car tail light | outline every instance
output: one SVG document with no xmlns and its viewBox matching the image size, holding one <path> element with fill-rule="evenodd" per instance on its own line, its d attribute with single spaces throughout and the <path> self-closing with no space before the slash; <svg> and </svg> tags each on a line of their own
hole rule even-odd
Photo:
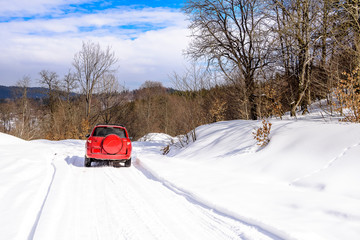
<svg viewBox="0 0 360 240">
<path fill-rule="evenodd" d="M 94 153 L 100 153 L 100 149 L 96 148 L 93 148 L 92 151 Z"/>
</svg>

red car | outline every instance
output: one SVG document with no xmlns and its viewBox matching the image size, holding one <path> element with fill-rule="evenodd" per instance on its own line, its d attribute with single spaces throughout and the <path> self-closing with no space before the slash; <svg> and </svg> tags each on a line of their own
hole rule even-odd
<svg viewBox="0 0 360 240">
<path fill-rule="evenodd" d="M 131 167 L 131 159 L 132 145 L 127 131 L 125 127 L 121 125 L 108 125 L 102 124 L 95 126 L 90 135 L 87 135 L 85 161 L 84 165 L 87 167 L 91 167 L 91 162 L 98 161 L 106 161 L 111 162 L 113 166 L 120 166 L 120 163 L 125 163 L 125 167 Z"/>
</svg>

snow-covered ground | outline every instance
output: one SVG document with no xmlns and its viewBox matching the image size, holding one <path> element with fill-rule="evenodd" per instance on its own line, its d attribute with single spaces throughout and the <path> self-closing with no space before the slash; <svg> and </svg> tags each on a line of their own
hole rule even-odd
<svg viewBox="0 0 360 240">
<path fill-rule="evenodd" d="M 164 134 L 152 134 L 133 144 L 133 165 L 129 168 L 115 168 L 99 165 L 84 169 L 84 141 L 77 140 L 55 141 L 38 140 L 26 141 L 0 133 L 0 239 L 307 239 L 360 239 L 360 125 L 339 122 L 316 114 L 296 119 L 272 120 L 271 141 L 265 148 L 258 147 L 251 132 L 261 125 L 261 121 L 228 121 L 197 127 L 197 141 L 182 148 L 171 148 L 167 156 L 162 155 L 161 149 L 171 142 L 171 137 Z"/>
</svg>

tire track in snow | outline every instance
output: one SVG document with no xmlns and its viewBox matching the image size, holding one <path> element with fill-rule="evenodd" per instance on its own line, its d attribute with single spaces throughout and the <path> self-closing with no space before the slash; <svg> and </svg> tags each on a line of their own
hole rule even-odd
<svg viewBox="0 0 360 240">
<path fill-rule="evenodd" d="M 223 227 L 223 221 L 220 225 L 209 215 L 204 213 L 204 210 L 188 202 L 187 200 L 166 188 L 157 181 L 153 181 L 147 178 L 134 167 L 134 173 L 128 176 L 131 183 L 135 183 L 130 186 L 138 190 L 132 192 L 128 197 L 134 201 L 131 205 L 131 212 L 135 213 L 134 217 L 140 222 L 144 223 L 147 231 L 151 232 L 150 237 L 148 234 L 148 239 L 241 239 L 238 233 Z M 118 182 L 123 180 L 116 174 L 109 174 L 109 177 L 114 179 L 113 182 Z M 152 197 L 150 195 L 157 195 Z"/>
<path fill-rule="evenodd" d="M 104 180 L 103 182 L 95 181 L 95 189 L 104 189 L 101 192 L 97 191 L 98 196 L 97 197 L 98 199 L 94 207 L 97 207 L 96 216 L 97 222 L 97 226 L 101 226 L 101 229 L 112 235 L 111 239 L 133 239 L 134 233 L 137 232 L 133 228 L 129 223 L 128 209 L 124 208 L 123 205 L 128 205 L 127 201 L 125 202 L 127 194 L 127 189 L 122 185 L 117 185 L 108 177 L 107 168 L 103 167 L 99 173 Z M 117 198 L 118 188 L 122 192 L 123 198 Z M 100 238 L 105 235 L 100 233 Z M 110 179 L 110 183 L 106 180 Z"/>
<path fill-rule="evenodd" d="M 45 199 L 35 227 L 31 239 L 54 239 L 54 235 L 58 237 L 55 239 L 70 239 L 65 237 L 68 235 L 68 226 L 74 223 L 73 215 L 66 212 L 68 206 L 74 204 L 74 196 L 68 193 L 74 192 L 74 187 L 78 181 L 78 178 L 74 178 L 71 165 L 66 160 L 68 156 L 66 151 L 62 154 L 57 154 L 52 161 L 54 168 L 54 172 L 52 181 L 49 187 L 49 190 Z M 61 231 L 62 228 L 67 229 L 67 231 Z M 65 150 L 62 146 L 61 151 Z"/>
<path fill-rule="evenodd" d="M 53 158 L 51 162 L 51 167 L 52 165 L 53 170 L 50 183 L 49 183 L 46 194 L 41 205 L 40 210 L 39 210 L 36 218 L 31 231 L 28 237 L 28 239 L 33 239 L 37 227 L 46 202 L 48 198 L 52 185 L 53 184 L 56 172 L 56 168 L 54 162 L 55 159 L 57 155 L 57 153 L 55 153 Z"/>
<path fill-rule="evenodd" d="M 104 173 L 112 184 L 112 187 L 122 188 L 122 191 L 113 191 L 112 202 L 119 202 L 120 206 L 119 213 L 124 220 L 125 224 L 121 228 L 124 239 L 141 239 L 141 235 L 143 235 L 146 233 L 147 239 L 168 239 L 166 240 L 176 239 L 168 230 L 158 218 L 158 216 L 154 211 L 154 206 L 149 205 L 149 198 L 152 198 L 142 191 L 141 186 L 137 186 L 136 182 L 141 179 L 133 178 L 134 172 L 135 174 L 134 168 L 118 169 L 113 169 L 105 169 Z M 126 176 L 125 176 L 119 172 L 122 170 L 126 171 Z M 136 233 L 141 232 L 140 236 Z M 133 225 L 134 221 L 137 225 Z"/>
</svg>

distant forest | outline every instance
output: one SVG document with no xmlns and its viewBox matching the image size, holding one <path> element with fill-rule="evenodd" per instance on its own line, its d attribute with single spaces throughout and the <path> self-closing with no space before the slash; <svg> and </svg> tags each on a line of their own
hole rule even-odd
<svg viewBox="0 0 360 240">
<path fill-rule="evenodd" d="M 7 99 L 15 99 L 21 97 L 23 91 L 21 87 L 11 86 L 10 87 L 6 86 L 1 86 L 0 84 L 0 101 L 4 102 Z M 46 88 L 36 87 L 30 87 L 28 88 L 28 92 L 27 94 L 28 98 L 37 99 L 46 98 L 47 96 L 47 90 Z"/>
</svg>

